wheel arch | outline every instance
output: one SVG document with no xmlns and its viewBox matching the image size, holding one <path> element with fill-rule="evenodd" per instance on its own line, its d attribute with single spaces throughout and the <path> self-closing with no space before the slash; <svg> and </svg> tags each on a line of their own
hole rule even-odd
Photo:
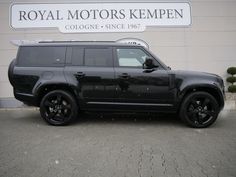
<svg viewBox="0 0 236 177">
<path fill-rule="evenodd" d="M 193 85 L 195 86 L 190 86 L 186 88 L 181 92 L 180 91 L 179 98 L 178 112 L 184 99 L 191 93 L 199 91 L 207 92 L 208 93 L 214 97 L 219 105 L 219 106 L 221 110 L 224 106 L 224 99 L 223 95 L 220 90 L 216 86 L 212 85 Z"/>
<path fill-rule="evenodd" d="M 77 98 L 77 95 L 76 91 L 71 87 L 67 84 L 62 83 L 60 84 L 47 84 L 40 86 L 37 90 L 37 105 L 39 106 L 42 99 L 45 95 L 51 91 L 56 90 L 61 90 L 69 92 L 69 93 L 73 95 L 76 99 Z M 78 103 L 77 99 L 76 100 L 77 104 L 78 104 Z"/>
</svg>

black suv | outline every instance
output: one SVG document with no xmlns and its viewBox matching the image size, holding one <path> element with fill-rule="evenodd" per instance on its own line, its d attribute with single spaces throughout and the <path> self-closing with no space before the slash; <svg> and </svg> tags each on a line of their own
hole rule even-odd
<svg viewBox="0 0 236 177">
<path fill-rule="evenodd" d="M 19 46 L 18 53 L 16 59 L 12 61 L 9 67 L 9 79 L 14 89 L 15 98 L 27 104 L 40 107 L 41 116 L 50 124 L 55 125 L 66 125 L 79 115 L 78 113 L 85 111 L 107 111 L 118 112 L 122 111 L 137 112 L 174 112 L 178 113 L 181 119 L 190 126 L 200 128 L 207 127 L 215 122 L 220 111 L 224 106 L 224 84 L 222 78 L 217 75 L 199 72 L 181 71 L 173 71 L 163 63 L 152 53 L 144 47 L 136 45 L 123 44 L 114 42 L 56 42 L 41 42 L 33 44 L 24 44 Z"/>
</svg>

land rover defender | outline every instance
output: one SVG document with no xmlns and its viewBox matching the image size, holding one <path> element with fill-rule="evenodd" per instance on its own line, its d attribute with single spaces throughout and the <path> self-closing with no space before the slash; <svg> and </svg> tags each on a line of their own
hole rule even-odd
<svg viewBox="0 0 236 177">
<path fill-rule="evenodd" d="M 18 51 L 16 58 L 10 64 L 8 73 L 10 82 L 13 87 L 15 98 L 29 105 L 40 107 L 40 112 L 45 121 L 52 125 L 64 125 L 69 123 L 73 120 L 78 117 L 80 112 L 88 111 L 137 112 L 172 112 L 177 113 L 182 120 L 189 126 L 199 128 L 207 127 L 214 123 L 217 118 L 219 113 L 224 106 L 224 84 L 222 78 L 214 74 L 200 72 L 186 71 L 178 71 L 172 70 L 150 51 L 144 47 L 136 45 L 123 44 L 114 42 L 83 42 L 55 41 L 53 42 L 43 42 L 20 45 Z"/>
</svg>

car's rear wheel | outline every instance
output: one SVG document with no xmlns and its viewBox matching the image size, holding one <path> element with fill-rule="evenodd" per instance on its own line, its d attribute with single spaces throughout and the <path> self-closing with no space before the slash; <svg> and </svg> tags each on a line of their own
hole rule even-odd
<svg viewBox="0 0 236 177">
<path fill-rule="evenodd" d="M 78 107 L 76 101 L 71 94 L 65 91 L 60 90 L 56 90 L 48 93 L 44 96 L 40 104 L 40 111 L 41 115 L 47 123 L 51 124 L 52 125 L 65 125 L 69 123 L 77 117 Z"/>
<path fill-rule="evenodd" d="M 209 126 L 213 124 L 216 120 L 218 116 L 219 112 L 219 106 L 215 98 L 210 94 L 206 92 L 202 92 L 198 91 L 200 92 L 194 92 L 188 95 L 183 101 L 180 110 L 180 118 L 188 125 L 195 128 L 204 128 Z"/>
</svg>

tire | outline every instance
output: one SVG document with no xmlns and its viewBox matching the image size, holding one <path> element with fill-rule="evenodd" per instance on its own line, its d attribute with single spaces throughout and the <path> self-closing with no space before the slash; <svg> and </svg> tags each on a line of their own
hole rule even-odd
<svg viewBox="0 0 236 177">
<path fill-rule="evenodd" d="M 42 117 L 48 124 L 58 126 L 62 125 L 66 125 L 73 121 L 77 117 L 78 113 L 78 106 L 76 101 L 71 94 L 65 91 L 60 90 L 56 90 L 50 92 L 45 95 L 41 101 L 40 106 L 40 113 Z"/>
<path fill-rule="evenodd" d="M 186 96 L 181 105 L 179 115 L 183 122 L 184 122 L 189 126 L 195 128 L 204 128 L 208 127 L 213 124 L 216 120 L 220 111 L 219 105 L 218 104 L 215 98 L 210 94 L 206 92 L 202 92 L 198 91 L 199 92 L 193 92 Z"/>
</svg>

